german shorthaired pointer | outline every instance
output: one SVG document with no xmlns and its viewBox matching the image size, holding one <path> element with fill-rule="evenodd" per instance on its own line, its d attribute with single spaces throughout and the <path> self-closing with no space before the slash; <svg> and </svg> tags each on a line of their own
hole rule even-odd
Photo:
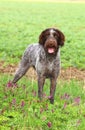
<svg viewBox="0 0 85 130">
<path fill-rule="evenodd" d="M 60 68 L 60 51 L 59 47 L 64 45 L 65 38 L 63 33 L 59 30 L 54 28 L 49 28 L 43 31 L 42 31 L 39 37 L 39 43 L 35 44 L 29 45 L 25 51 L 19 66 L 18 70 L 17 70 L 14 78 L 12 82 L 15 83 L 25 74 L 30 67 L 32 67 L 36 70 L 38 77 L 38 96 L 41 100 L 43 96 L 43 89 L 44 83 L 46 78 L 49 78 L 51 83 L 50 86 L 50 94 L 49 98 L 51 103 L 54 103 L 54 96 L 57 82 L 57 78 L 59 74 Z"/>
</svg>

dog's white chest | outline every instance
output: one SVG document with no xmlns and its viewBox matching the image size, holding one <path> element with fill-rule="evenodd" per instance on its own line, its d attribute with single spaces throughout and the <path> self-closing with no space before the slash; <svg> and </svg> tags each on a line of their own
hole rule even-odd
<svg viewBox="0 0 85 130">
<path fill-rule="evenodd" d="M 36 70 L 38 74 L 47 75 L 51 75 L 51 74 L 54 69 L 54 62 L 46 61 L 47 60 L 42 60 L 42 61 L 37 58 L 36 65 Z"/>
</svg>

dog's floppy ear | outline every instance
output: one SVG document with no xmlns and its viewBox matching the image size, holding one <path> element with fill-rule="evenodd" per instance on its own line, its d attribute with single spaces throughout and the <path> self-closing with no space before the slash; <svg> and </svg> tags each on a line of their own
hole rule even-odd
<svg viewBox="0 0 85 130">
<path fill-rule="evenodd" d="M 60 30 L 56 29 L 56 31 L 58 34 L 58 44 L 61 46 L 63 46 L 65 41 L 65 36 L 64 35 Z"/>
<path fill-rule="evenodd" d="M 47 38 L 49 30 L 51 29 L 49 28 L 48 28 L 43 31 L 41 33 L 39 37 L 39 44 L 44 45 L 45 42 Z"/>
<path fill-rule="evenodd" d="M 44 45 L 45 40 L 45 36 L 44 35 L 45 31 L 42 31 L 39 37 L 39 44 Z"/>
</svg>

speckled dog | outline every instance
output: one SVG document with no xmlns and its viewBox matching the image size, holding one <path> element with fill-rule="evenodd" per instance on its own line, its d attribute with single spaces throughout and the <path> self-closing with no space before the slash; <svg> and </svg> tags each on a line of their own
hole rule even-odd
<svg viewBox="0 0 85 130">
<path fill-rule="evenodd" d="M 17 71 L 16 72 L 15 76 L 13 80 L 13 83 L 16 83 L 27 71 L 30 67 L 32 67 L 36 70 L 38 77 L 38 96 L 41 100 L 43 96 L 43 89 L 44 83 L 46 78 L 49 78 L 51 83 L 50 86 L 50 94 L 49 98 L 51 103 L 54 103 L 54 96 L 57 82 L 57 78 L 59 74 L 60 68 L 60 51 L 59 47 L 64 45 L 65 38 L 63 33 L 59 30 L 54 28 L 49 28 L 41 32 L 41 33 L 39 37 L 39 43 L 28 46 L 24 53 L 24 54 L 20 63 L 20 65 Z"/>
</svg>

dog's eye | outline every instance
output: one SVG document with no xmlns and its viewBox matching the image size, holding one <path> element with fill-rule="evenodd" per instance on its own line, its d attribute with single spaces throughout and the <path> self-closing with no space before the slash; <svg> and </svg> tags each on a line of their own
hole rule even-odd
<svg viewBox="0 0 85 130">
<path fill-rule="evenodd" d="M 55 38 L 57 38 L 57 34 L 55 33 L 53 34 Z"/>
<path fill-rule="evenodd" d="M 46 34 L 46 38 L 50 37 L 49 36 L 49 34 Z"/>
</svg>

